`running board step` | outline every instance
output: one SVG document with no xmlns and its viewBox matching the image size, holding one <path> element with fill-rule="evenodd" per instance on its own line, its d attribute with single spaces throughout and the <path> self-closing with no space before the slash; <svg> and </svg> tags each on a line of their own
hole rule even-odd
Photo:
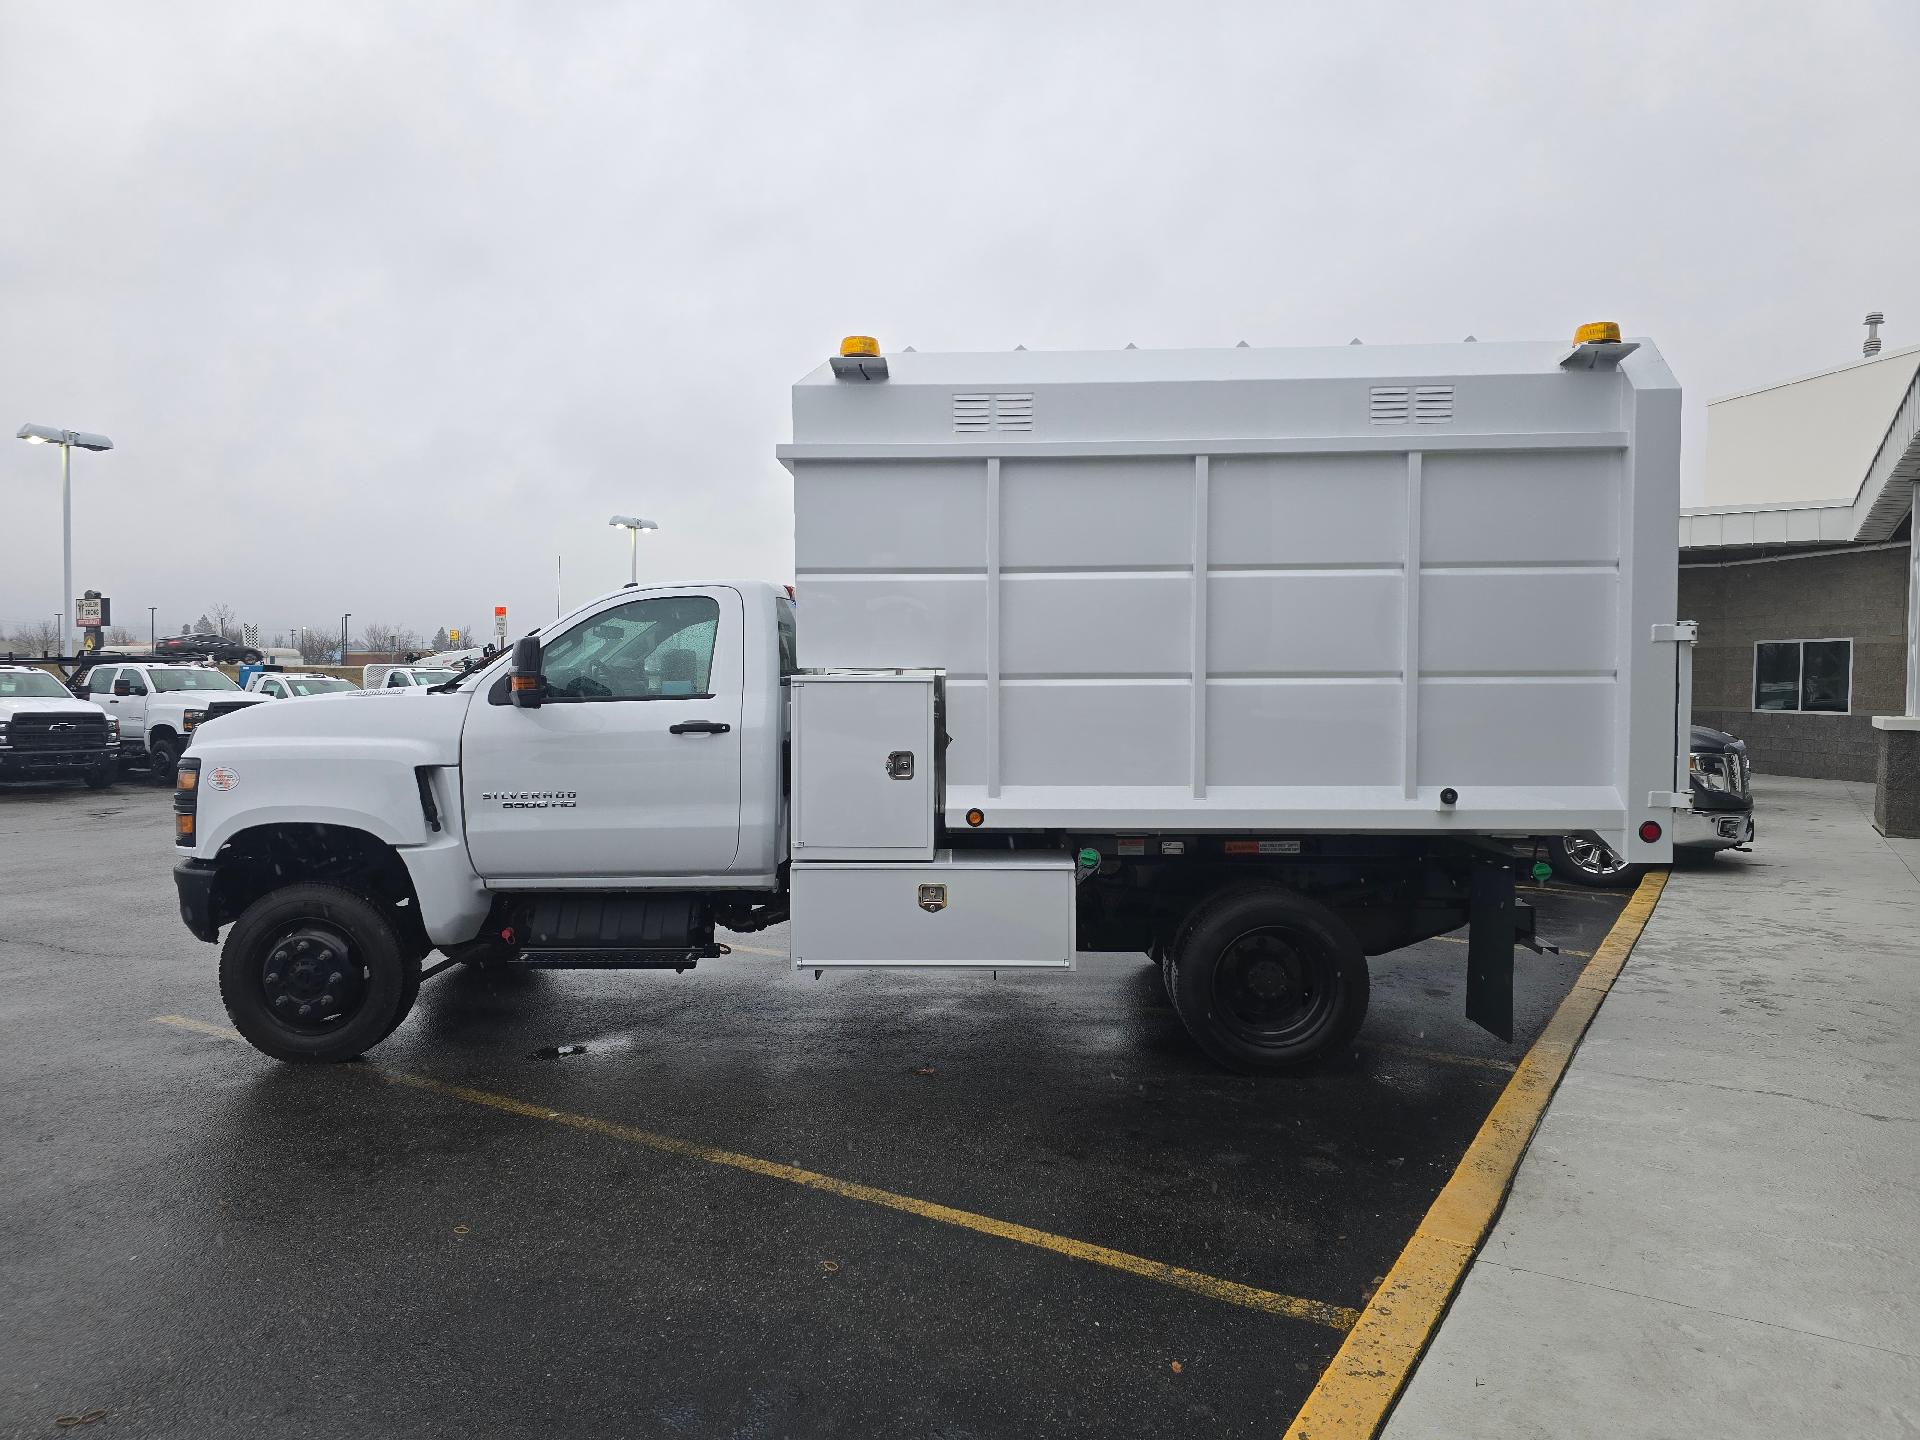
<svg viewBox="0 0 1920 1440">
<path fill-rule="evenodd" d="M 508 958 L 508 964 L 530 968 L 579 969 L 672 969 L 678 971 L 695 968 L 699 959 L 715 957 L 729 952 L 725 945 L 707 944 L 691 947 L 645 948 L 588 947 L 523 948 Z"/>
</svg>

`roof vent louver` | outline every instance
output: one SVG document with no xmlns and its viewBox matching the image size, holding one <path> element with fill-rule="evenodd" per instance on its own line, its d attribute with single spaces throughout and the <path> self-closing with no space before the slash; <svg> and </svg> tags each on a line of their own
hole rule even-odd
<svg viewBox="0 0 1920 1440">
<path fill-rule="evenodd" d="M 1416 423 L 1425 424 L 1449 423 L 1453 419 L 1454 387 L 1450 385 L 1418 386 L 1414 391 L 1414 418 Z"/>
<path fill-rule="evenodd" d="M 1444 424 L 1453 421 L 1454 387 L 1450 385 L 1424 386 L 1374 386 L 1370 392 L 1369 421 L 1374 426 L 1400 426 L 1410 424 Z"/>
<path fill-rule="evenodd" d="M 1370 393 L 1370 423 L 1374 425 L 1403 425 L 1408 423 L 1410 415 L 1410 392 L 1407 386 L 1375 386 Z"/>
<path fill-rule="evenodd" d="M 1034 428 L 1034 398 L 1032 392 L 1012 393 L 967 392 L 953 394 L 953 428 L 956 434 L 1013 433 L 1031 433 Z"/>
</svg>

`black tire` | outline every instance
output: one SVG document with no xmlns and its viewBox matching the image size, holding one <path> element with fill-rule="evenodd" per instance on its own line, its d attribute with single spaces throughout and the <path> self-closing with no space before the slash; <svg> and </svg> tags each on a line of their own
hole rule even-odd
<svg viewBox="0 0 1920 1440">
<path fill-rule="evenodd" d="M 383 1040 L 404 1016 L 420 984 L 420 955 L 402 942 L 380 908 L 358 895 L 336 886 L 301 882 L 269 893 L 251 904 L 231 928 L 220 959 L 220 989 L 227 1012 L 242 1036 L 265 1054 L 291 1062 L 328 1063 L 352 1059 Z"/>
<path fill-rule="evenodd" d="M 183 748 L 178 738 L 168 731 L 160 731 L 149 738 L 148 751 L 150 777 L 155 785 L 170 785 L 174 783 L 177 764 Z"/>
<path fill-rule="evenodd" d="M 1366 957 L 1350 929 L 1326 907 L 1282 889 L 1230 891 L 1204 902 L 1185 926 L 1170 956 L 1169 989 L 1174 1008 L 1198 1046 L 1217 1063 L 1243 1074 L 1295 1073 L 1348 1046 L 1362 1025 L 1370 993 Z"/>
<path fill-rule="evenodd" d="M 1621 889 L 1636 886 L 1648 869 L 1646 865 L 1623 862 L 1609 847 L 1575 837 L 1546 837 L 1545 844 L 1549 863 L 1557 877 L 1569 883 L 1595 889 Z"/>
<path fill-rule="evenodd" d="M 85 785 L 92 790 L 100 790 L 112 786 L 118 778 L 118 770 L 116 764 L 108 764 L 96 768 L 85 776 Z"/>
</svg>

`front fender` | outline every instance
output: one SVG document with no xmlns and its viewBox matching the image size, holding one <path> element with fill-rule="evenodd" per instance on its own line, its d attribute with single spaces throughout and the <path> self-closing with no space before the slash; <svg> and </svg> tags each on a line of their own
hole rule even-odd
<svg viewBox="0 0 1920 1440">
<path fill-rule="evenodd" d="M 395 847 L 421 846 L 437 836 L 429 828 L 419 792 L 418 768 L 436 765 L 436 748 L 426 743 L 404 739 L 304 740 L 295 748 L 273 738 L 204 740 L 197 735 L 189 752 L 201 760 L 193 858 L 210 859 L 240 831 L 263 825 L 297 823 L 336 825 L 364 831 Z"/>
</svg>

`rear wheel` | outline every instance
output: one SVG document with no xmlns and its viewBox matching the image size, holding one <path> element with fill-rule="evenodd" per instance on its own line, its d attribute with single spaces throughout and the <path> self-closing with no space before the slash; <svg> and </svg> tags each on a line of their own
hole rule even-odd
<svg viewBox="0 0 1920 1440">
<path fill-rule="evenodd" d="M 1200 1048 L 1222 1066 L 1245 1073 L 1285 1073 L 1303 1069 L 1350 1044 L 1364 1018 L 1370 989 L 1365 955 L 1349 928 L 1326 907 L 1281 889 L 1234 891 L 1205 902 L 1184 929 L 1169 958 L 1168 987 L 1175 1010 Z"/>
<path fill-rule="evenodd" d="M 359 895 L 335 886 L 305 883 L 272 892 L 251 904 L 230 930 L 220 961 L 221 994 L 229 1015 L 244 1038 L 267 1055 L 294 1062 L 335 1062 L 353 1058 L 384 1039 L 404 1016 L 419 988 L 420 955 L 403 943 L 381 911 Z"/>
<path fill-rule="evenodd" d="M 1559 878 L 1574 884 L 1592 888 L 1627 888 L 1636 884 L 1646 871 L 1645 865 L 1626 862 L 1609 847 L 1597 841 L 1574 836 L 1547 837 L 1546 848 L 1550 866 Z"/>
</svg>

